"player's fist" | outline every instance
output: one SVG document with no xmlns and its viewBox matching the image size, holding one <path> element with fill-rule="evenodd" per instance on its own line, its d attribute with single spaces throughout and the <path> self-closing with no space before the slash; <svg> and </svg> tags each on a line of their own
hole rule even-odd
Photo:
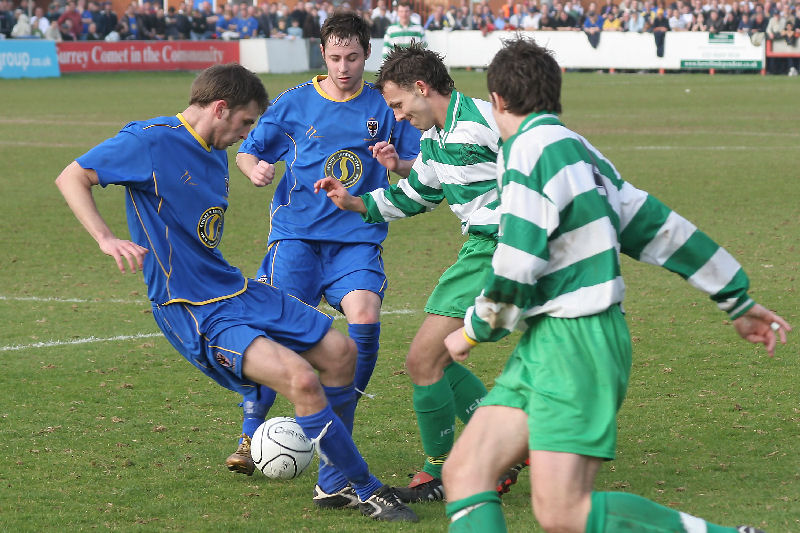
<svg viewBox="0 0 800 533">
<path fill-rule="evenodd" d="M 275 166 L 261 159 L 252 169 L 248 177 L 253 184 L 258 187 L 266 186 L 272 183 L 275 175 Z"/>
<path fill-rule="evenodd" d="M 452 332 L 445 338 L 444 343 L 452 358 L 456 361 L 461 361 L 466 360 L 474 344 L 468 341 L 463 327 L 457 330 Z"/>
</svg>

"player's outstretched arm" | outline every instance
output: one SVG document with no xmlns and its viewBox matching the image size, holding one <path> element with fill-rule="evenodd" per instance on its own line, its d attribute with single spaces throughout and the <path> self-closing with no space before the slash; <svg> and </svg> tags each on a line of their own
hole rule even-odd
<svg viewBox="0 0 800 533">
<path fill-rule="evenodd" d="M 756 344 L 763 344 L 771 357 L 774 353 L 778 338 L 780 338 L 781 344 L 786 344 L 786 333 L 793 329 L 782 317 L 758 304 L 756 304 L 732 322 L 738 334 L 744 339 Z"/>
<path fill-rule="evenodd" d="M 275 169 L 274 165 L 262 160 L 251 154 L 239 152 L 236 157 L 236 165 L 245 176 L 257 187 L 262 187 L 271 184 L 274 179 L 275 173 Z"/>
<path fill-rule="evenodd" d="M 363 201 L 360 197 L 356 197 L 350 194 L 337 178 L 327 177 L 315 182 L 314 187 L 314 192 L 318 194 L 320 190 L 325 190 L 328 196 L 340 209 L 362 213 L 366 213 L 367 211 Z"/>
<path fill-rule="evenodd" d="M 55 182 L 70 208 L 87 231 L 97 242 L 102 252 L 113 257 L 121 272 L 126 272 L 124 258 L 132 272 L 143 268 L 143 259 L 148 250 L 130 241 L 116 238 L 100 214 L 92 195 L 92 186 L 97 185 L 99 181 L 94 170 L 82 168 L 77 162 L 73 161 L 58 177 Z"/>
</svg>

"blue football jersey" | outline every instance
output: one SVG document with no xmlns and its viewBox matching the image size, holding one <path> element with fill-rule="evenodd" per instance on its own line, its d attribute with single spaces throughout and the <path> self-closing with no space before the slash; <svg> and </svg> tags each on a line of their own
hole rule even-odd
<svg viewBox="0 0 800 533">
<path fill-rule="evenodd" d="M 339 179 L 352 195 L 358 196 L 379 188 L 389 187 L 388 172 L 371 154 L 368 147 L 380 141 L 391 141 L 402 160 L 413 160 L 419 151 L 420 132 L 405 121 L 398 123 L 378 90 L 366 81 L 358 93 L 344 101 L 334 100 L 321 89 L 319 82 L 326 76 L 318 76 L 311 80 L 281 93 L 273 102 L 238 149 L 271 163 L 283 160 L 286 166 L 284 175 L 276 187 L 270 210 L 271 228 L 268 243 L 284 239 L 301 239 L 345 243 L 381 243 L 387 235 L 387 224 L 366 224 L 358 213 L 340 210 L 323 193 L 315 194 L 312 186 L 317 180 L 329 176 Z"/>
<path fill-rule="evenodd" d="M 118 184 L 126 187 L 126 211 L 131 240 L 149 250 L 144 259 L 143 273 L 150 301 L 159 304 L 179 302 L 201 304 L 229 297 L 242 292 L 248 283 L 239 270 L 226 262 L 218 248 L 223 233 L 224 215 L 228 205 L 228 190 L 229 178 L 227 152 L 210 147 L 179 114 L 172 117 L 163 117 L 129 123 L 116 136 L 105 141 L 76 160 L 82 168 L 96 170 L 101 185 Z"/>
</svg>

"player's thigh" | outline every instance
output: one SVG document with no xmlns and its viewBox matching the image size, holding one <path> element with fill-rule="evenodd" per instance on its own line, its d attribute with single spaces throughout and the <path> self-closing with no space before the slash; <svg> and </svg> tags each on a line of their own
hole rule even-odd
<svg viewBox="0 0 800 533">
<path fill-rule="evenodd" d="M 323 281 L 323 267 L 315 244 L 306 241 L 294 239 L 286 239 L 272 243 L 257 273 L 257 278 L 290 294 L 311 305 L 315 306 L 319 304 L 321 297 Z"/>
<path fill-rule="evenodd" d="M 324 272 L 323 273 L 322 290 L 326 300 L 332 307 L 345 313 L 350 323 L 373 323 L 378 321 L 380 317 L 374 313 L 380 310 L 380 304 L 388 284 L 384 270 L 381 246 L 370 243 L 329 243 L 320 245 L 320 254 Z"/>
<path fill-rule="evenodd" d="M 494 405 L 478 408 L 455 443 L 445 464 L 443 473 L 448 500 L 453 501 L 480 492 L 494 489 L 499 476 L 527 452 L 528 432 L 526 413 L 520 409 L 505 406 Z"/>
<path fill-rule="evenodd" d="M 463 319 L 459 318 L 432 314 L 428 314 L 413 339 L 406 359 L 406 363 L 412 378 L 417 385 L 429 385 L 439 380 L 443 370 L 452 360 L 444 344 L 444 339 L 452 332 L 463 326 Z"/>
<path fill-rule="evenodd" d="M 314 391 L 313 381 L 318 381 L 312 365 L 303 357 L 273 340 L 261 336 L 254 339 L 244 352 L 242 367 L 242 376 L 248 379 L 267 386 L 284 395 L 288 394 L 293 382 L 298 382 L 297 387 L 306 387 Z M 310 375 L 315 379 L 309 379 Z"/>
<path fill-rule="evenodd" d="M 312 366 L 320 372 L 320 380 L 327 386 L 345 386 L 353 382 L 357 352 L 355 344 L 351 339 L 335 329 L 330 329 L 318 344 L 301 354 Z"/>
</svg>

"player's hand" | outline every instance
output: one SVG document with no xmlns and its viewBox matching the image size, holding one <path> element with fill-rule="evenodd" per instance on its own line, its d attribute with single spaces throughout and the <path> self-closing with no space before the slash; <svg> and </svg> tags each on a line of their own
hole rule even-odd
<svg viewBox="0 0 800 533">
<path fill-rule="evenodd" d="M 314 192 L 319 194 L 320 190 L 326 190 L 327 197 L 331 199 L 337 207 L 341 209 L 363 213 L 367 212 L 362 199 L 350 194 L 338 179 L 331 177 L 326 177 L 315 182 L 314 187 Z"/>
<path fill-rule="evenodd" d="M 396 151 L 394 145 L 391 144 L 385 141 L 381 141 L 369 147 L 374 158 L 377 159 L 380 164 L 391 171 L 396 171 L 399 165 L 399 156 Z"/>
<path fill-rule="evenodd" d="M 258 187 L 266 186 L 272 183 L 275 175 L 275 166 L 261 159 L 253 168 L 248 177 L 253 184 Z"/>
<path fill-rule="evenodd" d="M 740 317 L 733 321 L 734 327 L 739 335 L 750 342 L 757 344 L 763 344 L 770 356 L 774 356 L 775 348 L 779 337 L 782 344 L 786 344 L 786 333 L 792 330 L 792 327 L 780 316 L 758 304 L 756 304 Z"/>
<path fill-rule="evenodd" d="M 444 343 L 452 358 L 457 361 L 464 361 L 469 355 L 469 353 L 473 346 L 466 339 L 464 329 L 463 327 L 451 333 L 445 338 Z"/>
<path fill-rule="evenodd" d="M 119 269 L 122 273 L 126 273 L 125 263 L 127 262 L 131 272 L 137 272 L 137 266 L 140 271 L 143 267 L 143 258 L 148 253 L 148 249 L 144 248 L 133 242 L 112 237 L 108 239 L 100 241 L 99 245 L 102 252 L 113 257 Z"/>
</svg>

